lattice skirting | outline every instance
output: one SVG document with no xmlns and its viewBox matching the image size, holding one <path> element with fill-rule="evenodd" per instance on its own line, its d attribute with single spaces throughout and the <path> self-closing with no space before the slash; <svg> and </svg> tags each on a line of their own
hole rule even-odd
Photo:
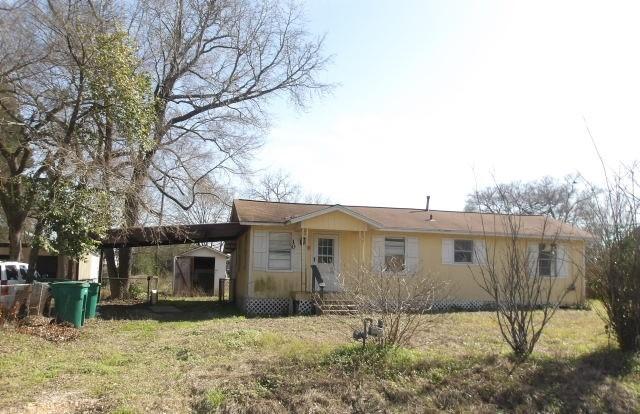
<svg viewBox="0 0 640 414">
<path fill-rule="evenodd" d="M 315 309 L 314 302 L 311 300 L 299 300 L 298 302 L 297 300 L 297 305 L 295 310 L 296 314 L 303 315 L 310 315 L 315 313 Z"/>
<path fill-rule="evenodd" d="M 289 298 L 243 298 L 238 300 L 238 306 L 242 312 L 249 316 L 279 316 L 295 314 L 304 315 L 309 315 L 314 314 L 315 309 L 313 300 L 303 300 L 295 301 Z"/>
<path fill-rule="evenodd" d="M 250 316 L 258 315 L 271 316 L 277 316 L 288 315 L 292 313 L 292 300 L 288 298 L 244 298 L 239 301 L 239 306 L 242 312 Z"/>
<path fill-rule="evenodd" d="M 314 302 L 311 300 L 300 300 L 295 302 L 290 298 L 243 298 L 238 300 L 238 305 L 242 312 L 250 316 L 280 316 L 293 314 L 308 315 L 314 314 Z M 433 311 L 438 312 L 463 311 L 471 311 L 490 310 L 495 309 L 495 304 L 489 301 L 456 299 L 454 300 L 440 301 L 433 304 Z"/>
<path fill-rule="evenodd" d="M 495 309 L 495 303 L 490 301 L 474 300 L 469 300 L 457 299 L 455 300 L 440 301 L 433 304 L 433 310 L 437 312 L 456 311 L 471 311 L 490 310 Z"/>
</svg>

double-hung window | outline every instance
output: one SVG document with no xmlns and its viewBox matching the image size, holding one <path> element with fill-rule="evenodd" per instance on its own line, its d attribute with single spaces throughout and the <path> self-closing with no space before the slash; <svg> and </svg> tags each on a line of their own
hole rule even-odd
<svg viewBox="0 0 640 414">
<path fill-rule="evenodd" d="M 285 233 L 273 232 L 269 233 L 268 252 L 268 270 L 291 270 L 292 233 Z"/>
<path fill-rule="evenodd" d="M 405 238 L 385 238 L 385 270 L 389 271 L 396 272 L 404 270 L 405 266 Z"/>
<path fill-rule="evenodd" d="M 454 240 L 454 263 L 473 263 L 473 257 L 474 245 L 473 240 Z"/>
<path fill-rule="evenodd" d="M 557 276 L 556 265 L 556 244 L 539 244 L 538 249 L 538 276 Z"/>
</svg>

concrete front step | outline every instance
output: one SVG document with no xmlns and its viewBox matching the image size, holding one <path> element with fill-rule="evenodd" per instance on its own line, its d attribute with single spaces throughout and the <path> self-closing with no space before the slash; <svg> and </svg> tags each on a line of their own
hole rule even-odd
<svg viewBox="0 0 640 414">
<path fill-rule="evenodd" d="M 329 314 L 356 314 L 358 310 L 357 306 L 351 301 L 345 300 L 326 300 L 324 301 L 319 301 L 316 306 L 317 313 L 326 315 Z"/>
<path fill-rule="evenodd" d="M 318 312 L 319 315 L 355 315 L 358 313 L 357 310 L 341 309 L 319 309 Z"/>
<path fill-rule="evenodd" d="M 324 305 L 326 306 L 321 306 L 322 310 L 326 311 L 333 310 L 350 310 L 355 311 L 359 310 L 357 306 L 349 305 Z"/>
<path fill-rule="evenodd" d="M 318 305 L 325 306 L 340 305 L 357 306 L 355 305 L 357 304 L 352 301 L 321 301 L 316 303 L 320 304 Z"/>
</svg>

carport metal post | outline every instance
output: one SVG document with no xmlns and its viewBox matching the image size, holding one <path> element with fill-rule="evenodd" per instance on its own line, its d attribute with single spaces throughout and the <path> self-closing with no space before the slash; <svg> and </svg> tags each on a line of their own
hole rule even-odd
<svg viewBox="0 0 640 414">
<path fill-rule="evenodd" d="M 101 248 L 100 251 L 99 259 L 98 278 L 98 283 L 102 284 L 102 279 L 103 265 L 103 261 L 104 249 Z"/>
</svg>

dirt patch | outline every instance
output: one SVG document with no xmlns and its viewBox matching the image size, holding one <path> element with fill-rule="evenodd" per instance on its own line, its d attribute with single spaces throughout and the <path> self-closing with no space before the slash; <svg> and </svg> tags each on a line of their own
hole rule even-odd
<svg viewBox="0 0 640 414">
<path fill-rule="evenodd" d="M 75 328 L 70 324 L 66 323 L 59 324 L 55 323 L 55 319 L 39 316 L 31 316 L 19 321 L 16 326 L 16 331 L 21 333 L 39 337 L 52 342 L 66 342 L 76 340 L 79 335 L 79 330 Z"/>
<path fill-rule="evenodd" d="M 78 392 L 53 392 L 49 391 L 40 395 L 36 401 L 28 403 L 23 406 L 18 408 L 0 409 L 0 413 L 12 414 L 15 413 L 33 414 L 74 413 L 100 413 L 105 412 L 109 408 L 98 399 L 91 399 L 84 396 Z"/>
</svg>

